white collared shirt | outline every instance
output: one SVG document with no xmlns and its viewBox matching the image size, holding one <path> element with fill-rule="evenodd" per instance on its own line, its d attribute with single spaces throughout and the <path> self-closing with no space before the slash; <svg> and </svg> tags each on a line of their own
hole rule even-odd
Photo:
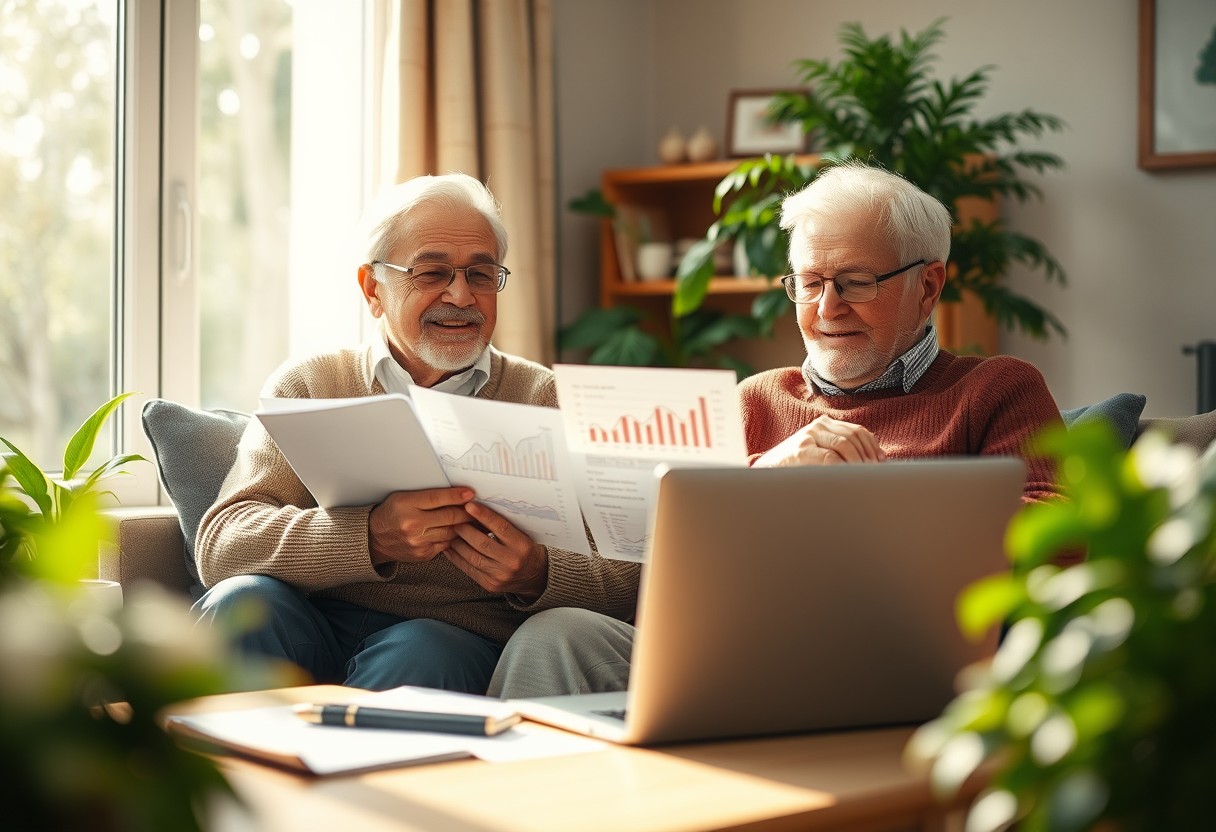
<svg viewBox="0 0 1216 832">
<path fill-rule="evenodd" d="M 412 377 L 395 359 L 390 352 L 384 330 L 380 326 L 377 337 L 372 339 L 371 352 L 375 377 L 388 393 L 399 393 L 410 396 L 410 387 L 416 384 Z M 489 380 L 492 346 L 488 345 L 470 367 L 435 384 L 432 389 L 442 392 L 465 396 L 475 396 Z"/>
</svg>

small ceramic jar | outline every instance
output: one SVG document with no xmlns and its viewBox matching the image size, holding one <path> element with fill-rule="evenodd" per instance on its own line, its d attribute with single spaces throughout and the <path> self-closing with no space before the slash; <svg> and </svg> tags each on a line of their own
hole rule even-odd
<svg viewBox="0 0 1216 832">
<path fill-rule="evenodd" d="M 660 141 L 658 147 L 658 153 L 660 160 L 666 164 L 676 164 L 686 160 L 686 143 L 684 137 L 677 128 L 672 127 Z"/>
<path fill-rule="evenodd" d="M 706 162 L 715 159 L 717 155 L 717 143 L 707 127 L 703 126 L 689 139 L 687 146 L 687 154 L 689 159 L 694 162 Z"/>
</svg>

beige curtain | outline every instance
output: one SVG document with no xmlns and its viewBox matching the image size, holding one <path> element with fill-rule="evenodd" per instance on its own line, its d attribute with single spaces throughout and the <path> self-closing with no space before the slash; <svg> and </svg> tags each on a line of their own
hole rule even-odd
<svg viewBox="0 0 1216 832">
<path fill-rule="evenodd" d="M 551 17 L 550 0 L 377 0 L 373 29 L 374 101 L 379 103 L 373 117 L 373 182 L 376 189 L 425 173 L 464 172 L 485 181 L 501 204 L 510 242 L 506 264 L 513 274 L 500 298 L 494 343 L 499 349 L 548 364 L 552 361 L 555 319 L 555 235 Z"/>
</svg>

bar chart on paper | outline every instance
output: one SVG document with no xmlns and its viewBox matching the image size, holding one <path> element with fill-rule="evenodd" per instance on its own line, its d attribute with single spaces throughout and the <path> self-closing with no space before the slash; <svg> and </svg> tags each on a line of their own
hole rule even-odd
<svg viewBox="0 0 1216 832">
<path fill-rule="evenodd" d="M 586 368 L 560 364 L 558 384 L 567 439 L 572 450 L 594 453 L 615 453 L 671 461 L 683 458 L 705 464 L 717 461 L 733 463 L 742 458 L 743 444 L 733 374 L 728 371 L 694 370 L 656 370 L 652 368 Z"/>
<path fill-rule="evenodd" d="M 657 465 L 745 465 L 744 442 L 733 373 L 728 371 L 558 365 L 554 367 L 567 442 L 578 463 L 580 502 L 601 554 L 626 560 L 645 560 L 648 543 L 650 515 L 655 492 Z"/>
<path fill-rule="evenodd" d="M 623 444 L 665 448 L 713 448 L 713 435 L 710 428 L 709 409 L 706 396 L 696 396 L 687 412 L 680 413 L 663 406 L 656 406 L 646 419 L 627 414 L 622 415 L 610 425 L 589 424 L 587 441 L 593 445 Z"/>
</svg>

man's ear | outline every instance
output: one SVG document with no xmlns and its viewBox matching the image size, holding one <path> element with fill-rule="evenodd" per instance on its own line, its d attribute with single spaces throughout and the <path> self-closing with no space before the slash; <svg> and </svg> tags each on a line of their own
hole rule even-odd
<svg viewBox="0 0 1216 832">
<path fill-rule="evenodd" d="M 374 276 L 374 268 L 369 264 L 362 264 L 358 270 L 358 281 L 364 298 L 373 317 L 378 318 L 383 314 L 383 306 L 379 295 L 380 285 Z"/>
<path fill-rule="evenodd" d="M 932 261 L 921 270 L 920 287 L 920 311 L 923 317 L 927 319 L 937 304 L 943 291 L 946 278 L 946 265 L 941 261 Z"/>
</svg>

